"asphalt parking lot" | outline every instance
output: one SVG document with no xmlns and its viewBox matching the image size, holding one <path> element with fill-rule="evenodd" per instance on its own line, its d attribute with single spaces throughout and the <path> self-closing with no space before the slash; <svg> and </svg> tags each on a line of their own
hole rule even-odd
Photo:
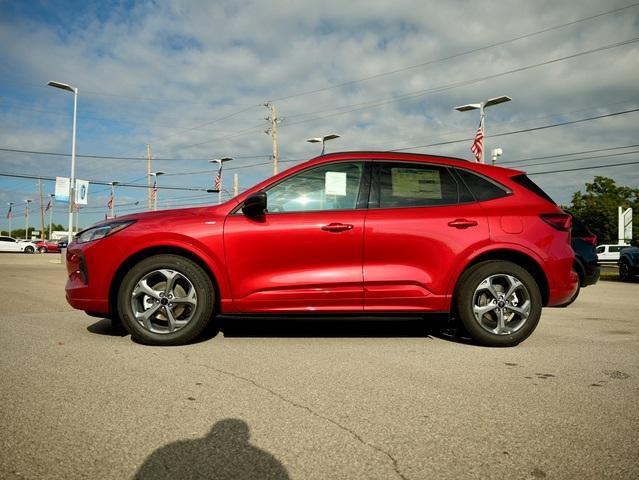
<svg viewBox="0 0 639 480">
<path fill-rule="evenodd" d="M 577 303 L 566 309 L 545 309 L 538 330 L 519 347 L 504 349 L 484 348 L 450 339 L 416 321 L 236 321 L 208 340 L 184 347 L 160 348 L 138 345 L 108 322 L 71 309 L 64 300 L 65 271 L 54 255 L 0 255 L 0 479 L 78 478 L 335 479 L 639 479 L 639 283 L 601 282 L 582 291 Z"/>
</svg>

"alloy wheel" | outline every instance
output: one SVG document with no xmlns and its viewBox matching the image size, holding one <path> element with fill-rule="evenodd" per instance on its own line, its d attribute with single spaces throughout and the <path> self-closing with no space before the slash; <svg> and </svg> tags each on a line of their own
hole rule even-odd
<svg viewBox="0 0 639 480">
<path fill-rule="evenodd" d="M 131 293 L 131 305 L 135 319 L 143 328 L 150 332 L 164 334 L 173 333 L 183 328 L 193 319 L 197 306 L 197 294 L 192 282 L 183 274 L 175 270 L 167 269 L 158 269 L 144 275 L 137 283 Z"/>
<path fill-rule="evenodd" d="M 515 276 L 507 274 L 497 274 L 489 276 L 479 283 L 474 292 L 472 308 L 475 320 L 483 330 L 498 335 L 510 335 L 521 329 L 528 319 L 531 313 L 531 298 L 530 293 L 524 284 Z"/>
</svg>

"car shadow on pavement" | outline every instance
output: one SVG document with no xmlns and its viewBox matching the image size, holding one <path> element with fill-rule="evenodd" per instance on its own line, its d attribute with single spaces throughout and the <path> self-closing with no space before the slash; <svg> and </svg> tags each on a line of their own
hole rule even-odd
<svg viewBox="0 0 639 480">
<path fill-rule="evenodd" d="M 176 441 L 157 449 L 147 458 L 134 475 L 134 480 L 155 479 L 202 479 L 285 480 L 290 478 L 286 469 L 273 455 L 249 443 L 250 429 L 244 420 L 231 418 L 222 420 L 214 424 L 208 435 L 202 438 Z"/>
<path fill-rule="evenodd" d="M 313 338 L 358 337 L 431 337 L 435 330 L 440 329 L 440 322 L 425 320 L 421 318 L 411 318 L 401 317 L 397 318 L 351 317 L 293 317 L 244 317 L 234 316 L 218 318 L 218 326 L 223 333 L 225 337 L 309 337 Z"/>
<path fill-rule="evenodd" d="M 128 335 L 128 333 L 122 325 L 107 318 L 104 318 L 88 326 L 87 329 L 90 333 L 101 335 L 123 337 Z"/>
</svg>

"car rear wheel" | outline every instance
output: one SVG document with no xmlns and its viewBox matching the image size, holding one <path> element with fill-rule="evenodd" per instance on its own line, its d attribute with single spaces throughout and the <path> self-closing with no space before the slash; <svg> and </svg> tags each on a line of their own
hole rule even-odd
<svg viewBox="0 0 639 480">
<path fill-rule="evenodd" d="M 528 337 L 535 329 L 541 316 L 542 300 L 538 285 L 532 276 L 520 266 L 507 261 L 488 261 L 477 264 L 465 272 L 459 282 L 456 297 L 456 308 L 463 326 L 473 339 L 483 345 L 497 347 L 515 346 Z"/>
<path fill-rule="evenodd" d="M 47 253 L 47 248 L 43 246 L 42 246 L 38 248 L 38 252 L 42 254 Z"/>
<path fill-rule="evenodd" d="M 193 261 L 177 255 L 157 255 L 143 260 L 137 264 L 125 275 L 118 293 L 117 306 L 120 320 L 135 340 L 148 345 L 180 345 L 188 343 L 201 334 L 214 314 L 214 290 L 208 275 Z"/>
<path fill-rule="evenodd" d="M 623 260 L 621 260 L 619 264 L 619 277 L 621 281 L 627 282 L 631 280 L 632 276 L 630 272 L 630 266 L 627 261 Z"/>
<path fill-rule="evenodd" d="M 28 247 L 25 247 L 24 252 L 25 253 L 29 254 L 33 254 L 35 251 L 34 247 L 30 246 L 26 246 Z"/>
</svg>

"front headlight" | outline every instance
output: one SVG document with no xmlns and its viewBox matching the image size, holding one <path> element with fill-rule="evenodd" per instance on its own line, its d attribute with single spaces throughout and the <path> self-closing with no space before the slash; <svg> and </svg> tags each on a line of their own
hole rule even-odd
<svg viewBox="0 0 639 480">
<path fill-rule="evenodd" d="M 109 235 L 111 235 L 129 226 L 135 222 L 135 220 L 131 220 L 127 221 L 116 221 L 92 227 L 78 233 L 75 237 L 75 241 L 78 243 L 85 243 L 103 238 Z"/>
</svg>

